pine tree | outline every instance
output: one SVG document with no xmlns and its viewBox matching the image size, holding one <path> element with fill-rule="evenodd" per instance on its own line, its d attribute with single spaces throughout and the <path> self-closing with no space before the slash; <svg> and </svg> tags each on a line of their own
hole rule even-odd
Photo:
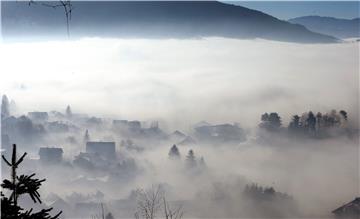
<svg viewBox="0 0 360 219">
<path fill-rule="evenodd" d="M 34 178 L 35 174 L 27 175 L 22 175 L 18 176 L 16 171 L 18 167 L 22 162 L 27 154 L 28 153 L 24 153 L 18 160 L 16 154 L 16 146 L 14 143 L 11 163 L 2 155 L 4 161 L 11 169 L 11 180 L 5 179 L 1 185 L 2 188 L 10 191 L 11 192 L 9 197 L 6 197 L 1 191 L 1 218 L 4 219 L 56 219 L 60 217 L 61 211 L 57 214 L 55 216 L 51 216 L 49 213 L 53 208 L 43 209 L 39 212 L 33 213 L 32 209 L 24 211 L 24 209 L 18 205 L 18 200 L 19 196 L 27 194 L 32 199 L 34 203 L 41 202 L 40 195 L 38 191 L 41 185 L 46 179 L 41 180 Z"/>
<path fill-rule="evenodd" d="M 6 118 L 10 116 L 10 108 L 9 101 L 6 95 L 3 95 L 2 97 L 1 112 L 1 119 L 2 119 Z"/>
<path fill-rule="evenodd" d="M 306 120 L 309 133 L 310 132 L 314 132 L 315 130 L 316 122 L 316 118 L 312 111 L 311 110 L 308 114 L 307 120 Z"/>
<path fill-rule="evenodd" d="M 273 129 L 277 129 L 280 128 L 281 124 L 281 119 L 279 115 L 277 114 L 279 113 L 272 112 L 274 113 L 270 113 L 269 116 L 269 120 L 270 124 Z"/>
<path fill-rule="evenodd" d="M 66 116 L 67 118 L 71 118 L 72 116 L 72 112 L 70 106 L 68 105 L 66 109 Z"/>
<path fill-rule="evenodd" d="M 292 118 L 292 120 L 289 125 L 289 130 L 295 132 L 299 131 L 301 127 L 300 124 L 300 117 L 298 115 L 294 115 Z"/>
<path fill-rule="evenodd" d="M 195 168 L 197 165 L 197 163 L 193 150 L 189 150 L 188 154 L 186 158 L 186 164 L 187 168 Z"/>
<path fill-rule="evenodd" d="M 281 119 L 278 113 L 273 112 L 269 114 L 268 113 L 264 113 L 261 117 L 261 122 L 259 126 L 261 128 L 263 128 L 267 130 L 268 131 L 278 131 L 281 126 Z"/>
<path fill-rule="evenodd" d="M 90 137 L 89 134 L 88 129 L 86 129 L 83 141 L 84 141 L 85 144 L 90 141 Z"/>
<path fill-rule="evenodd" d="M 323 121 L 322 114 L 323 113 L 319 112 L 316 114 L 316 121 L 317 127 L 316 127 L 318 131 L 320 131 L 322 124 L 322 119 Z"/>
<path fill-rule="evenodd" d="M 169 158 L 172 159 L 180 159 L 181 156 L 179 151 L 176 145 L 174 144 L 171 148 L 169 152 Z"/>
</svg>

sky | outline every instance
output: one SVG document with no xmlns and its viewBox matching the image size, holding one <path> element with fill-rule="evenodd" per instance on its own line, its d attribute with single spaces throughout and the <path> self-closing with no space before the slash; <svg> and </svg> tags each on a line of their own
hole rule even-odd
<svg viewBox="0 0 360 219">
<path fill-rule="evenodd" d="M 359 1 L 233 1 L 232 3 L 253 9 L 258 10 L 276 17 L 285 20 L 301 16 L 315 15 L 324 16 L 328 16 L 332 17 L 341 18 L 352 19 L 359 16 Z"/>
</svg>

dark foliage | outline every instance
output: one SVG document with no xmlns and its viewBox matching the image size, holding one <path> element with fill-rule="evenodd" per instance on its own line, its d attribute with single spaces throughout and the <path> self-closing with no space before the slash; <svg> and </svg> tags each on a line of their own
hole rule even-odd
<svg viewBox="0 0 360 219">
<path fill-rule="evenodd" d="M 2 188 L 10 191 L 10 196 L 6 197 L 2 192 L 1 195 L 1 218 L 4 219 L 57 219 L 62 212 L 60 212 L 54 216 L 52 216 L 49 214 L 52 209 L 53 208 L 43 209 L 38 212 L 33 213 L 33 209 L 25 210 L 18 205 L 17 202 L 19 196 L 23 195 L 28 194 L 35 203 L 41 203 L 40 195 L 38 191 L 42 183 L 46 180 L 42 178 L 42 180 L 34 178 L 35 174 L 27 175 L 23 175 L 17 176 L 16 170 L 21 163 L 24 159 L 27 153 L 24 153 L 17 161 L 16 152 L 16 145 L 13 145 L 13 152 L 11 162 L 9 162 L 3 155 L 2 157 L 4 161 L 11 169 L 11 180 L 5 179 L 1 185 Z"/>
<path fill-rule="evenodd" d="M 193 150 L 189 150 L 188 155 L 186 157 L 186 167 L 191 169 L 197 167 L 197 163 Z"/>
<path fill-rule="evenodd" d="M 170 150 L 169 153 L 169 157 L 172 159 L 179 159 L 180 157 L 180 153 L 176 145 L 173 145 Z"/>
<path fill-rule="evenodd" d="M 269 113 L 271 114 L 266 113 L 261 116 L 261 121 L 260 127 L 265 129 L 268 131 L 277 131 L 280 129 L 281 125 L 281 120 L 280 116 L 275 112 Z"/>
</svg>

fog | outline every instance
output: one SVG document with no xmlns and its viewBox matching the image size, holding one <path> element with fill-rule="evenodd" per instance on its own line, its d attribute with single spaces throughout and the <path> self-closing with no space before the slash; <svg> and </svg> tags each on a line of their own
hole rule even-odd
<svg viewBox="0 0 360 219">
<path fill-rule="evenodd" d="M 353 112 L 349 114 L 356 119 L 359 99 L 358 90 L 359 86 L 358 43 L 325 44 L 296 44 L 257 40 L 253 41 L 216 38 L 197 40 L 133 40 L 93 38 L 74 41 L 67 41 L 1 44 L 1 64 L 2 68 L 0 85 L 3 92 L 17 101 L 23 111 L 60 109 L 69 104 L 78 112 L 132 119 L 158 119 L 165 120 L 174 127 L 188 128 L 191 123 L 203 120 L 211 122 L 231 122 L 236 121 L 249 126 L 254 125 L 262 112 L 275 111 L 286 117 L 309 110 L 324 111 L 331 109 L 345 109 Z"/>
<path fill-rule="evenodd" d="M 359 104 L 359 44 L 347 42 L 334 44 L 306 44 L 286 43 L 263 40 L 242 40 L 218 38 L 167 40 L 85 38 L 79 40 L 36 42 L 14 42 L 0 44 L 1 76 L 0 84 L 1 92 L 17 102 L 16 117 L 31 111 L 65 111 L 66 106 L 70 105 L 73 113 L 101 117 L 104 123 L 98 126 L 88 126 L 79 119 L 72 118 L 66 121 L 78 125 L 79 130 L 72 132 L 49 134 L 36 146 L 29 144 L 26 148 L 32 158 L 36 158 L 39 146 L 54 146 L 63 147 L 65 160 L 71 163 L 76 155 L 85 149 L 84 143 L 69 143 L 66 139 L 70 135 L 80 142 L 87 128 L 92 140 L 110 140 L 116 142 L 117 155 L 121 161 L 133 160 L 135 165 L 117 175 L 109 171 L 86 171 L 64 165 L 54 166 L 33 166 L 31 161 L 20 171 L 29 172 L 36 171 L 40 177 L 47 178 L 41 195 L 45 198 L 54 193 L 70 203 L 72 191 L 92 196 L 83 199 L 97 202 L 104 201 L 111 212 L 118 217 L 130 217 L 114 201 L 127 198 L 135 188 L 148 188 L 152 185 L 163 184 L 169 199 L 188 201 L 184 205 L 185 217 L 229 218 L 250 217 L 257 218 L 265 216 L 256 205 L 250 207 L 243 193 L 246 184 L 256 183 L 264 187 L 271 186 L 279 192 L 289 194 L 297 205 L 297 217 L 330 217 L 332 210 L 359 195 L 359 142 L 358 138 Z M 202 120 L 213 124 L 238 123 L 246 134 L 246 140 L 236 144 L 213 144 L 199 141 L 195 144 L 178 145 L 181 156 L 181 160 L 170 160 L 168 154 L 171 146 L 178 142 L 172 139 L 133 138 L 135 143 L 145 148 L 142 152 L 127 149 L 119 145 L 120 141 L 131 137 L 120 134 L 111 128 L 112 119 L 139 120 L 149 122 L 158 119 L 160 128 L 169 134 L 177 129 L 192 137 L 194 125 Z M 260 117 L 265 112 L 278 112 L 285 130 L 292 115 L 310 111 L 326 113 L 333 109 L 348 111 L 348 128 L 356 134 L 351 138 L 342 134 L 323 139 L 291 138 L 283 134 L 269 133 L 259 130 Z M 204 157 L 207 166 L 200 172 L 190 172 L 183 166 L 189 149 L 194 149 L 196 159 Z M 294 217 L 288 205 L 280 202 L 281 213 L 267 216 L 272 217 Z M 96 199 L 96 190 L 105 194 L 101 199 Z"/>
</svg>

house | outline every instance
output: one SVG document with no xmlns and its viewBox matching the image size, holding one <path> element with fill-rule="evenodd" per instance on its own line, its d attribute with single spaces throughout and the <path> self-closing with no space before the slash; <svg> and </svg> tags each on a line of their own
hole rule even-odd
<svg viewBox="0 0 360 219">
<path fill-rule="evenodd" d="M 123 135 L 131 136 L 138 135 L 142 133 L 142 129 L 141 122 L 139 121 L 133 120 L 135 121 L 121 120 L 113 120 L 112 127 L 114 131 L 118 132 Z"/>
<path fill-rule="evenodd" d="M 218 125 L 206 125 L 200 126 L 195 128 L 195 134 L 198 139 L 202 141 L 206 141 L 216 143 L 237 143 L 242 142 L 246 140 L 246 137 L 244 131 L 237 125 L 225 124 L 222 124 Z"/>
<path fill-rule="evenodd" d="M 128 124 L 129 129 L 134 132 L 138 132 L 141 131 L 141 125 L 140 121 L 136 121 L 137 120 L 133 121 L 129 121 Z"/>
<path fill-rule="evenodd" d="M 39 150 L 40 161 L 46 163 L 58 163 L 62 162 L 63 156 L 63 150 L 62 148 L 48 147 L 41 147 Z"/>
<path fill-rule="evenodd" d="M 360 197 L 357 197 L 352 201 L 332 211 L 336 218 L 357 219 L 359 219 L 360 217 Z"/>
<path fill-rule="evenodd" d="M 109 159 L 113 159 L 116 157 L 115 142 L 95 142 L 91 141 L 86 143 L 86 152 L 89 153 L 95 153 L 100 155 L 104 157 Z"/>
</svg>

